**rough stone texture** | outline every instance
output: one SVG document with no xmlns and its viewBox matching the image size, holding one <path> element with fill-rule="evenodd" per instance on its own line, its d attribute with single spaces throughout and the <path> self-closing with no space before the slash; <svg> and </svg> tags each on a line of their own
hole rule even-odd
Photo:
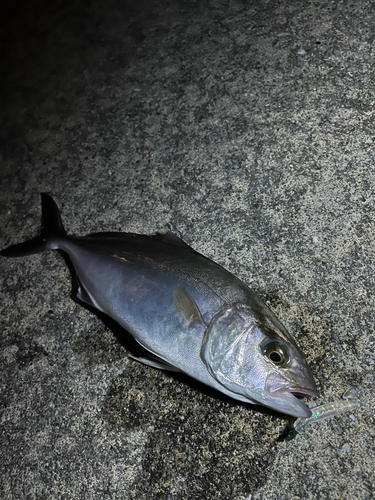
<svg viewBox="0 0 375 500">
<path fill-rule="evenodd" d="M 348 385 L 362 385 L 366 406 L 352 416 L 344 415 L 315 426 L 291 442 L 280 440 L 288 423 L 281 415 L 257 411 L 214 394 L 182 377 L 175 377 L 127 360 L 126 349 L 102 320 L 69 299 L 71 279 L 62 257 L 56 253 L 0 261 L 1 353 L 1 433 L 0 490 L 2 499 L 169 499 L 291 500 L 300 499 L 373 499 L 375 461 L 374 424 L 374 216 L 375 188 L 374 143 L 375 78 L 374 53 L 375 11 L 371 1 L 202 1 L 182 0 L 153 2 L 124 0 L 57 2 L 38 1 L 1 6 L 1 148 L 0 247 L 35 236 L 40 218 L 40 191 L 51 192 L 59 204 L 68 231 L 75 234 L 114 230 L 150 233 L 172 229 L 196 249 L 225 266 L 260 293 L 296 337 L 311 363 L 321 393 L 316 403 L 337 400 Z"/>
</svg>

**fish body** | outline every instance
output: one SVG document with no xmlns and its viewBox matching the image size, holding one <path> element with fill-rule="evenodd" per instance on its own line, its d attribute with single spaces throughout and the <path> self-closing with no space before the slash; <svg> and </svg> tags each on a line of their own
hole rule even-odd
<svg viewBox="0 0 375 500">
<path fill-rule="evenodd" d="M 137 360 L 156 368 L 182 372 L 235 399 L 249 403 L 264 405 L 278 411 L 298 417 L 308 417 L 312 413 L 295 395 L 315 396 L 316 388 L 311 371 L 302 353 L 289 333 L 263 301 L 240 280 L 222 267 L 197 252 L 172 233 L 161 235 L 147 236 L 124 233 L 99 233 L 80 238 L 66 235 L 57 206 L 49 195 L 42 193 L 43 228 L 41 235 L 30 241 L 12 246 L 0 252 L 2 256 L 13 257 L 57 249 L 67 253 L 73 265 L 78 283 L 77 298 L 110 316 L 129 332 L 148 352 L 148 356 Z"/>
</svg>

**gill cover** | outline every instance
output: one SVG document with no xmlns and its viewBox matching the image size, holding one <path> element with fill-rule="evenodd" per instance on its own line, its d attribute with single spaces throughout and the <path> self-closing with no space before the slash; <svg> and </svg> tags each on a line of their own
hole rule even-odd
<svg viewBox="0 0 375 500">
<path fill-rule="evenodd" d="M 256 323 L 247 307 L 243 305 L 235 305 L 234 307 L 226 308 L 221 311 L 213 318 L 208 327 L 203 338 L 201 352 L 201 358 L 205 364 L 211 376 L 226 388 L 235 393 L 244 396 L 243 379 L 246 378 L 249 383 L 251 379 L 249 375 L 256 365 L 255 358 L 259 355 Z M 250 399 L 249 394 L 246 394 L 246 399 Z"/>
</svg>

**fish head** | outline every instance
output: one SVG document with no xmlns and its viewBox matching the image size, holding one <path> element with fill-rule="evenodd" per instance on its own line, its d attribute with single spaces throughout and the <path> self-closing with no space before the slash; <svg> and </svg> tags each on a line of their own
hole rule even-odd
<svg viewBox="0 0 375 500">
<path fill-rule="evenodd" d="M 252 307 L 242 304 L 222 309 L 211 321 L 204 335 L 201 352 L 201 356 L 211 376 L 220 384 L 236 399 L 266 406 L 282 413 L 298 417 L 309 417 L 312 411 L 298 398 L 302 396 L 312 397 L 316 395 L 316 387 L 311 370 L 304 356 L 291 336 L 265 304 L 258 299 L 258 307 Z"/>
</svg>

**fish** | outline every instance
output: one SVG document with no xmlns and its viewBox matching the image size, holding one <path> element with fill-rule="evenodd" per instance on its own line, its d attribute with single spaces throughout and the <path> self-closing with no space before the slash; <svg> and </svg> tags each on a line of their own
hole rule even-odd
<svg viewBox="0 0 375 500">
<path fill-rule="evenodd" d="M 264 406 L 283 414 L 305 418 L 311 416 L 311 411 L 300 398 L 316 396 L 317 392 L 313 375 L 304 355 L 291 335 L 259 296 L 240 280 L 221 266 L 196 251 L 173 233 L 146 235 L 112 232 L 96 233 L 81 237 L 70 236 L 66 233 L 57 204 L 50 195 L 42 192 L 42 228 L 40 234 L 31 240 L 11 246 L 0 251 L 2 257 L 22 257 L 50 250 L 59 250 L 66 253 L 72 264 L 77 285 L 74 296 L 82 303 L 93 307 L 109 316 L 130 333 L 143 348 L 146 354 L 142 357 L 130 356 L 137 361 L 158 369 L 181 372 L 238 401 Z"/>
<path fill-rule="evenodd" d="M 307 418 L 299 418 L 294 422 L 293 427 L 289 432 L 285 439 L 287 441 L 292 440 L 299 433 L 303 433 L 308 425 L 351 411 L 358 409 L 363 407 L 362 396 L 362 390 L 363 389 L 351 386 L 345 391 L 340 399 L 334 402 L 316 406 L 311 409 L 312 415 Z"/>
</svg>

